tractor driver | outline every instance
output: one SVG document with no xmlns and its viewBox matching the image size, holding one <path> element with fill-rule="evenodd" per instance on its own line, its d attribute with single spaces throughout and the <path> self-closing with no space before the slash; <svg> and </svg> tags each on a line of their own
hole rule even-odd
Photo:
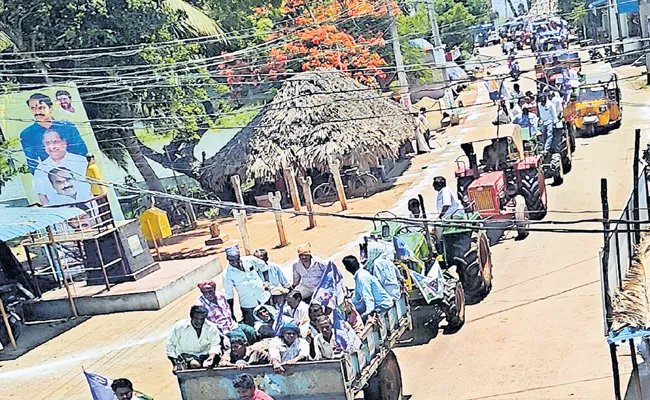
<svg viewBox="0 0 650 400">
<path fill-rule="evenodd" d="M 451 219 L 462 219 L 465 215 L 465 210 L 455 191 L 451 190 L 446 184 L 446 179 L 441 176 L 434 177 L 433 184 L 434 190 L 438 191 L 436 206 L 437 204 L 438 217 L 440 220 Z M 435 226 L 435 236 L 439 241 L 442 237 L 443 226 Z"/>
<path fill-rule="evenodd" d="M 483 157 L 482 161 L 485 165 L 485 171 L 495 171 L 500 169 L 500 166 L 506 162 L 508 157 L 508 147 L 507 138 L 503 138 L 499 139 L 492 139 L 492 143 L 484 148 L 483 153 Z"/>
</svg>

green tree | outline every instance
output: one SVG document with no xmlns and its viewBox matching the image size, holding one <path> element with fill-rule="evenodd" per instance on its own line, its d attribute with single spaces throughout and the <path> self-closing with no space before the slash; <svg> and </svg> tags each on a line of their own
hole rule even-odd
<svg viewBox="0 0 650 400">
<path fill-rule="evenodd" d="M 225 44 L 224 32 L 217 22 L 189 3 L 180 0 L 57 0 L 32 4 L 7 0 L 0 2 L 0 45 L 4 43 L 5 53 L 14 52 L 24 63 L 9 66 L 32 74 L 4 80 L 6 84 L 52 84 L 70 79 L 66 75 L 77 75 L 76 71 L 83 71 L 84 78 L 78 81 L 79 89 L 101 148 L 118 160 L 130 155 L 150 189 L 164 191 L 164 188 L 144 157 L 148 157 L 191 176 L 197 162 L 188 157 L 188 147 L 193 147 L 221 110 L 228 108 L 218 100 L 223 87 L 211 78 L 199 45 L 186 42 L 156 44 L 199 35 L 212 37 Z M 165 155 L 158 153 L 140 143 L 134 131 L 135 120 L 141 120 L 155 132 L 171 136 L 173 140 Z M 49 56 L 42 51 L 88 49 L 86 56 Z M 132 47 L 94 51 L 90 49 L 128 45 Z M 60 74 L 56 77 L 48 71 L 69 71 Z"/>
</svg>

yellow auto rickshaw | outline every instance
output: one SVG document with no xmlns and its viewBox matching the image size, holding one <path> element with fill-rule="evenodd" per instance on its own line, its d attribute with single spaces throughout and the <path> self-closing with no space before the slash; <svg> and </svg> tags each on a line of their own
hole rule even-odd
<svg viewBox="0 0 650 400">
<path fill-rule="evenodd" d="M 571 98 L 565 110 L 565 119 L 569 121 L 577 136 L 584 136 L 589 137 L 594 136 L 597 130 L 607 130 L 619 128 L 622 120 L 621 92 L 618 85 L 618 77 L 614 72 L 592 76 L 587 76 L 586 82 L 577 89 L 577 93 L 572 94 Z"/>
</svg>

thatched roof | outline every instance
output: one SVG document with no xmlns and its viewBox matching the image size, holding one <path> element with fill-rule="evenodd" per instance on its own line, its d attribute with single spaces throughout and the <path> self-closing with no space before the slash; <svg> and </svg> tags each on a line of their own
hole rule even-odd
<svg viewBox="0 0 650 400">
<path fill-rule="evenodd" d="M 337 71 L 306 71 L 288 79 L 271 102 L 262 109 L 260 113 L 213 157 L 207 160 L 201 178 L 205 186 L 218 190 L 231 175 L 238 174 L 243 179 L 273 180 L 286 165 L 294 167 L 297 171 L 316 170 L 326 171 L 330 155 L 340 160 L 343 165 L 378 165 L 380 158 L 395 158 L 401 144 L 413 135 L 414 124 L 413 117 L 404 112 L 400 105 Z"/>
</svg>

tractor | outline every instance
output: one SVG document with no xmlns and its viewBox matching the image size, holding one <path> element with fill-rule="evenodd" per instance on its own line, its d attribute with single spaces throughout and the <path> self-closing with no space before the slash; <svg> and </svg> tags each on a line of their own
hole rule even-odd
<svg viewBox="0 0 650 400">
<path fill-rule="evenodd" d="M 553 178 L 553 185 L 557 186 L 563 183 L 564 175 L 572 170 L 572 155 L 575 150 L 575 136 L 571 127 L 564 119 L 553 128 L 560 131 L 561 135 L 556 134 L 553 144 L 553 150 L 547 159 L 541 158 L 543 175 L 546 179 Z M 524 154 L 529 155 L 542 155 L 543 151 L 544 143 L 539 141 L 537 136 L 531 133 L 530 128 L 522 127 L 520 130 L 524 148 Z"/>
<path fill-rule="evenodd" d="M 468 211 L 476 212 L 488 229 L 487 233 L 491 244 L 496 243 L 506 229 L 516 228 L 518 240 L 528 236 L 528 219 L 541 220 L 547 213 L 547 196 L 541 156 L 530 152 L 525 152 L 520 126 L 512 124 L 503 124 L 474 130 L 464 135 L 461 145 L 468 162 L 458 159 L 456 173 L 458 195 Z M 484 145 L 483 158 L 478 162 L 474 147 L 480 144 Z"/>
</svg>

